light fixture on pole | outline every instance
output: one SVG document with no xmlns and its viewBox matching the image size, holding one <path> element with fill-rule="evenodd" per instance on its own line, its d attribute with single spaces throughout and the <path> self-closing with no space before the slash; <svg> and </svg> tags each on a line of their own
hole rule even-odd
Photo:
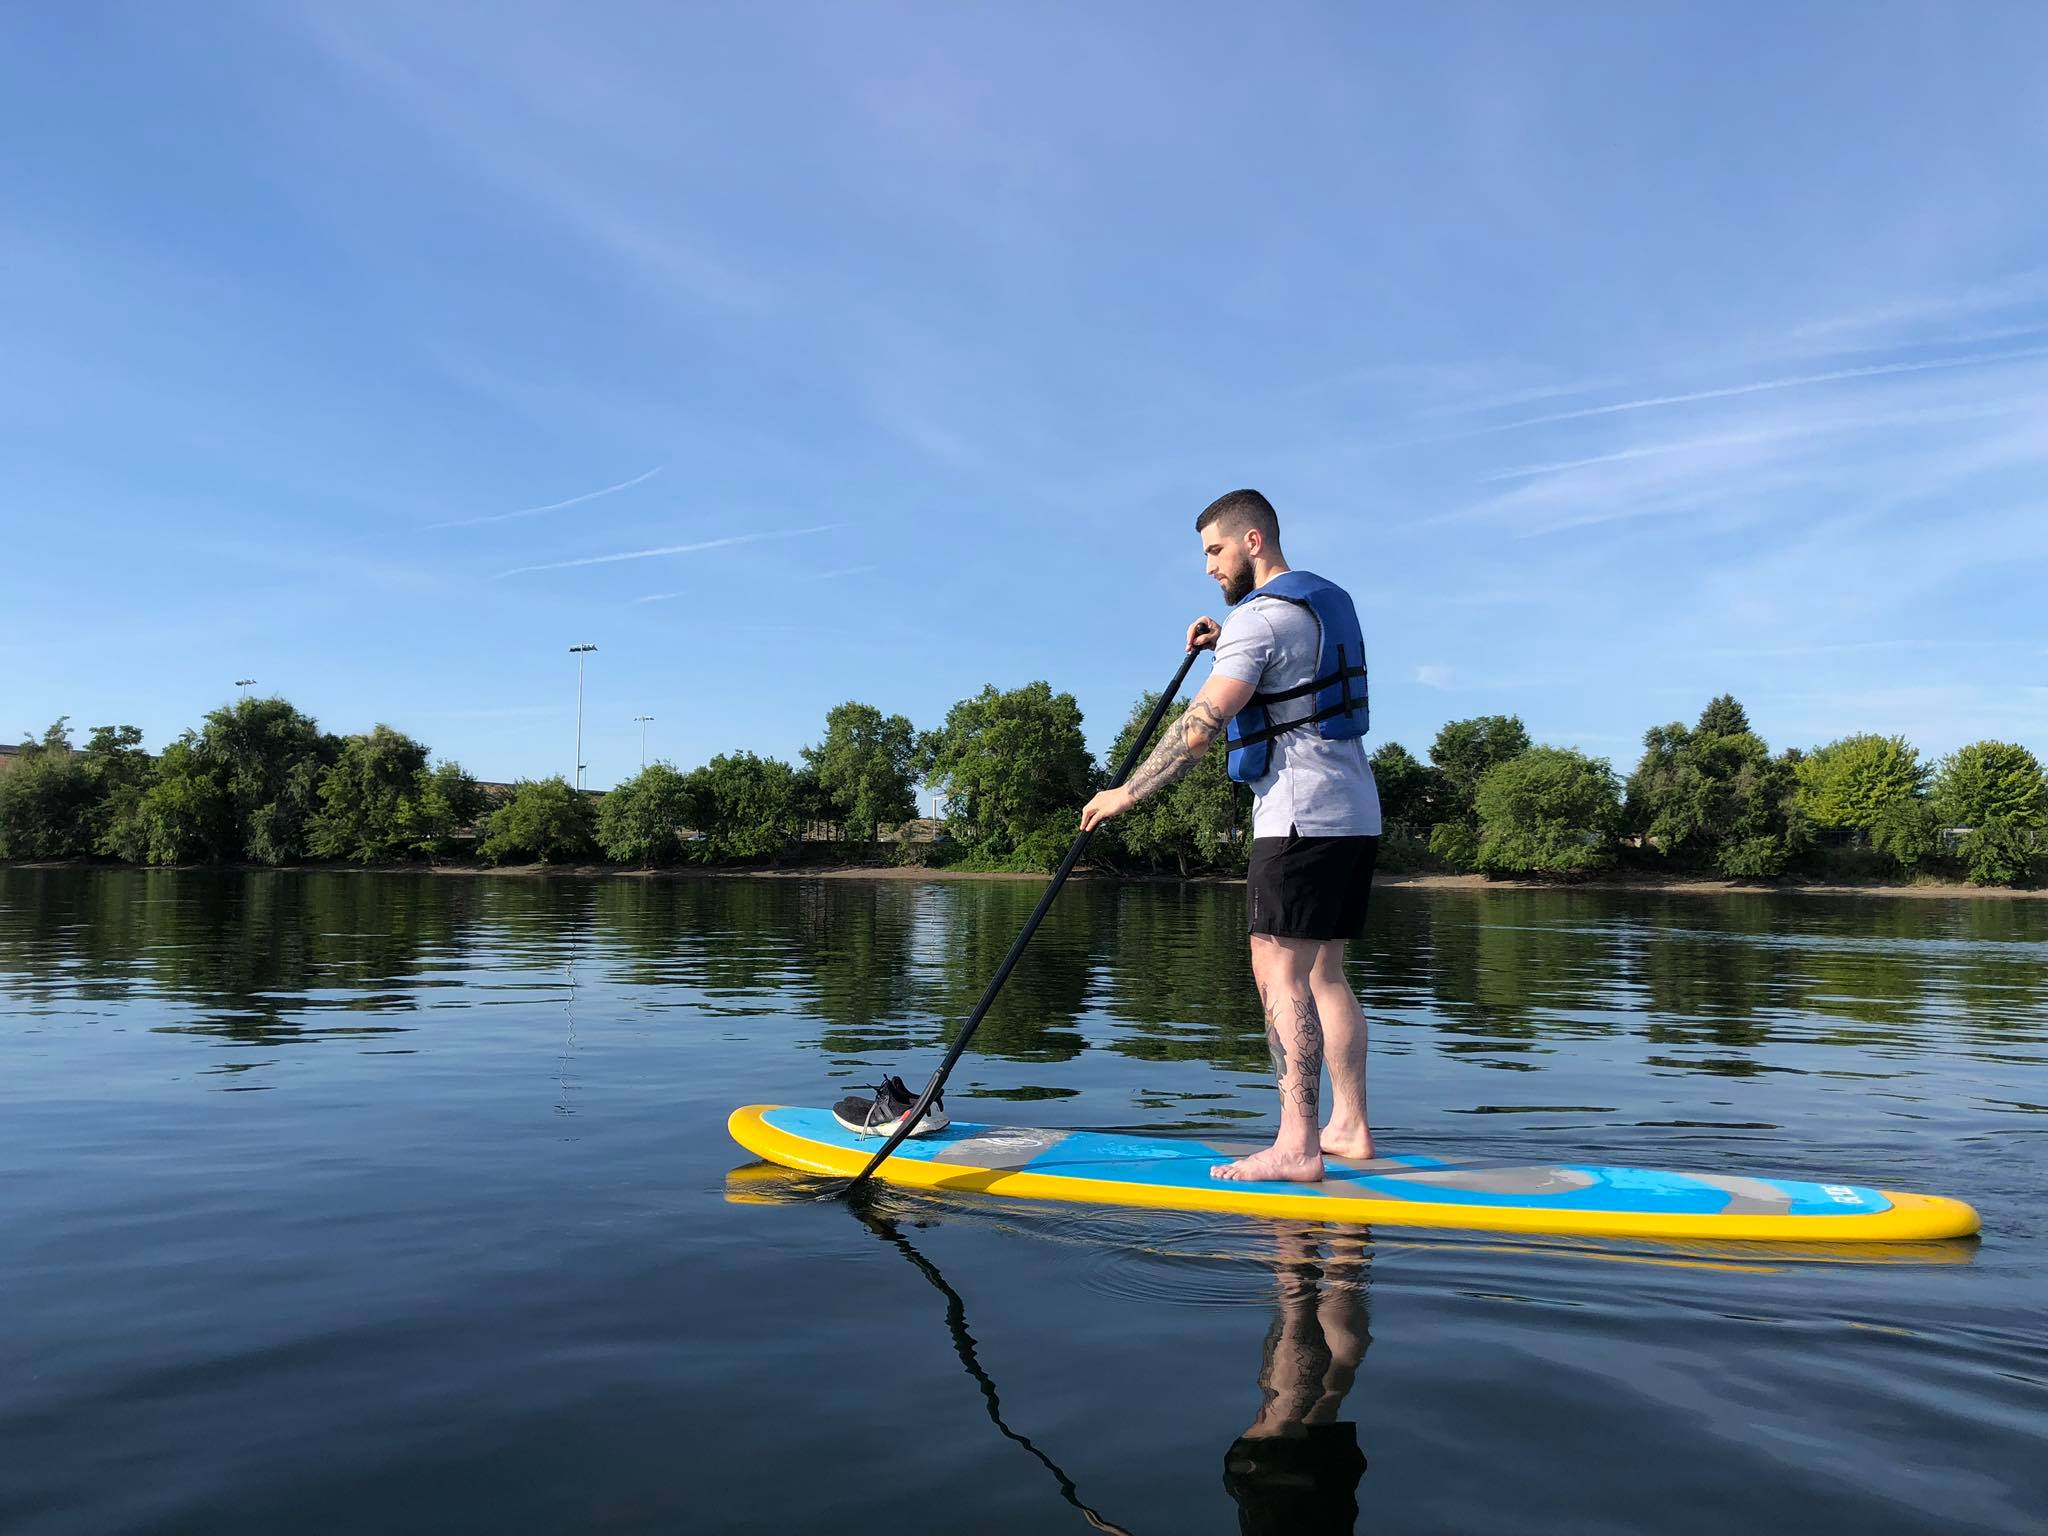
<svg viewBox="0 0 2048 1536">
<path fill-rule="evenodd" d="M 642 771 L 646 766 L 646 725 L 656 717 L 644 714 L 633 717 L 634 722 L 642 724 L 640 764 Z"/>
<path fill-rule="evenodd" d="M 255 684 L 257 680 L 252 678 L 237 679 L 234 686 L 243 691 L 246 698 L 246 689 Z"/>
<path fill-rule="evenodd" d="M 581 749 L 584 682 L 584 659 L 587 654 L 598 650 L 594 643 L 584 643 L 570 647 L 569 652 L 578 656 L 577 724 L 576 741 L 575 788 L 581 791 L 584 766 Z"/>
</svg>

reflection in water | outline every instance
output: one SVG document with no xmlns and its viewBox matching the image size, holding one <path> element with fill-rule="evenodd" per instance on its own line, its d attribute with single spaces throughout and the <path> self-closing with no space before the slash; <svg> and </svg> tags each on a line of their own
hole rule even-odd
<svg viewBox="0 0 2048 1536">
<path fill-rule="evenodd" d="M 979 1360 L 977 1345 L 968 1326 L 965 1302 L 938 1268 L 904 1236 L 897 1221 L 878 1208 L 872 1185 L 863 1185 L 848 1198 L 848 1206 L 869 1230 L 905 1256 L 946 1300 L 946 1324 L 957 1356 L 982 1393 L 987 1414 L 1001 1434 L 1024 1449 L 1054 1476 L 1063 1499 L 1081 1513 L 1091 1528 L 1118 1536 L 1132 1536 L 1125 1528 L 1108 1520 L 1079 1498 L 1074 1480 L 1028 1437 L 1013 1429 L 1003 1418 L 999 1390 Z"/>
<path fill-rule="evenodd" d="M 1240 1529 L 1249 1535 L 1334 1536 L 1353 1531 L 1358 1513 L 1357 1488 L 1368 1463 L 1358 1445 L 1356 1424 L 1339 1416 L 1370 1341 L 1367 1301 L 1370 1243 L 1362 1231 L 1302 1222 L 1237 1223 L 1252 1239 L 1232 1252 L 1203 1254 L 1207 1263 L 1225 1263 L 1241 1282 L 1262 1276 L 1272 1311 L 1255 1380 L 1262 1404 L 1254 1420 L 1223 1453 L 1223 1484 L 1238 1508 Z M 845 1203 L 865 1227 L 905 1257 L 946 1300 L 945 1321 L 955 1353 L 980 1390 L 991 1422 L 1051 1473 L 1062 1496 L 1094 1530 L 1131 1535 L 1082 1499 L 1073 1478 L 1042 1448 L 1003 1417 L 999 1388 L 982 1363 L 967 1318 L 966 1302 L 931 1259 L 913 1244 L 892 1208 L 906 1203 L 903 1194 L 868 1184 Z M 759 1161 L 736 1168 L 727 1175 L 726 1198 L 734 1204 L 810 1204 L 826 1183 Z M 921 1226 L 940 1208 L 918 1199 Z"/>
<path fill-rule="evenodd" d="M 1258 1385 L 1264 1400 L 1258 1416 L 1225 1454 L 1224 1484 L 1239 1507 L 1241 1530 L 1248 1536 L 1335 1536 L 1353 1531 L 1358 1513 L 1357 1489 L 1367 1463 L 1358 1443 L 1356 1424 L 1338 1417 L 1370 1341 L 1366 1297 L 1369 1257 L 1364 1237 L 1340 1229 L 1276 1223 L 1274 1273 L 1277 1289 L 1274 1318 L 1265 1340 Z"/>
<path fill-rule="evenodd" d="M 1038 891 L 1033 883 L 706 878 L 600 879 L 0 869 L 0 966 L 14 1004 L 31 1014 L 164 999 L 179 1006 L 152 1026 L 242 1049 L 429 1033 L 435 1009 L 564 999 L 571 966 L 640 1013 L 690 1020 L 802 1018 L 820 1052 L 849 1067 L 941 1048 L 979 993 Z M 1381 1049 L 1422 1045 L 1463 1067 L 1539 1072 L 1566 1048 L 1632 1039 L 1637 1069 L 1735 1079 L 1826 1069 L 1896 1077 L 1906 1057 L 1955 1050 L 2008 1065 L 2039 1065 L 2048 1007 L 2048 905 L 2022 902 L 1634 896 L 1570 891 L 1392 891 L 1380 907 L 1352 965 Z M 1056 1068 L 1091 1050 L 1163 1065 L 1193 1060 L 1263 1079 L 1266 1048 L 1243 957 L 1241 886 L 1098 882 L 1074 887 L 1058 903 L 971 1047 L 976 1057 Z M 1508 1106 L 1620 1102 L 1507 1093 Z M 1065 1086 L 1049 1071 L 1032 1084 L 991 1083 L 996 1095 Z M 1186 1084 L 1150 1095 L 1151 1108 L 1190 1103 Z M 1842 1047 L 1827 1066 L 1785 1048 Z M 1241 1109 L 1198 1110 L 1211 1125 Z"/>
<path fill-rule="evenodd" d="M 1038 1343 L 994 1414 L 929 1412 L 929 1393 L 965 1407 L 953 1353 L 876 1357 L 956 1316 L 837 1212 L 728 1210 L 726 1112 L 743 1099 L 837 1097 L 830 1073 L 906 1069 L 933 1058 L 1036 895 L 1034 884 L 0 870 L 0 1443 L 0 1527 L 239 1532 L 391 1528 L 809 1531 L 873 1515 L 878 1457 L 985 1532 L 1081 1526 L 1084 1494 L 1135 1531 L 1308 1528 L 1314 1516 L 1400 1530 L 1786 1525 L 1808 1532 L 2020 1530 L 2038 1526 L 2043 1158 L 2048 1139 L 2048 903 L 1387 890 L 1355 959 L 1391 1141 L 1410 1150 L 1836 1176 L 1965 1196 L 1985 1212 L 1985 1241 L 1879 1250 L 1383 1236 L 1370 1248 L 1377 1331 L 1429 1347 L 1372 1352 L 1370 1400 L 1337 1398 L 1364 1349 L 1364 1252 L 1246 1218 L 880 1198 L 883 1213 L 944 1213 L 939 1250 L 982 1321 Z M 1273 1107 L 1242 949 L 1241 887 L 1094 883 L 1069 888 L 1003 998 L 1005 1030 L 978 1039 L 959 1088 L 973 1119 L 1218 1134 Z M 1072 1505 L 1052 1500 L 1058 1474 L 1005 1432 L 1013 1415 L 1083 1480 Z M 1369 1425 L 1373 1478 L 1355 1482 L 1345 1421 Z M 676 1447 L 728 1477 L 679 1479 Z M 1145 1395 L 1167 1361 L 1175 1395 Z"/>
</svg>

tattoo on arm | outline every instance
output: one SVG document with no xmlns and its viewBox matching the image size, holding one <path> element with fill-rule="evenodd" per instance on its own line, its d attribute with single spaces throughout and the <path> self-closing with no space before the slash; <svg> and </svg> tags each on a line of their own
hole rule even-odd
<svg viewBox="0 0 2048 1536">
<path fill-rule="evenodd" d="M 1130 778 L 1126 786 L 1135 800 L 1141 800 L 1176 781 L 1189 771 L 1224 730 L 1225 721 L 1207 701 L 1197 698 L 1166 732 L 1160 743 Z"/>
</svg>

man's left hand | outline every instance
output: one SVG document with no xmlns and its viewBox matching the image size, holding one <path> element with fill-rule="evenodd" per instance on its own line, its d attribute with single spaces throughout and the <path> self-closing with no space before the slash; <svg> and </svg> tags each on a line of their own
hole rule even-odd
<svg viewBox="0 0 2048 1536">
<path fill-rule="evenodd" d="M 1119 787 L 1098 792 L 1084 807 L 1081 816 L 1081 827 L 1085 830 L 1093 830 L 1104 822 L 1121 813 L 1136 802 L 1127 788 Z"/>
</svg>

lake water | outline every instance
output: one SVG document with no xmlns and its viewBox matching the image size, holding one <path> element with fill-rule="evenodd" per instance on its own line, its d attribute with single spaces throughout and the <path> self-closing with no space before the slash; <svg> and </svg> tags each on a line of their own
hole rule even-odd
<svg viewBox="0 0 2048 1536">
<path fill-rule="evenodd" d="M 724 1134 L 725 1112 L 745 1101 L 825 1102 L 889 1069 L 920 1083 L 1037 897 L 1033 883 L 684 879 L 655 881 L 14 870 L 0 871 L 0 1521 L 6 1532 L 1041 1531 L 2036 1531 L 2048 1528 L 2048 903 L 1384 890 L 1353 968 L 1373 1026 L 1373 1121 L 1386 1151 L 1523 1154 L 1841 1179 L 1956 1195 L 1980 1208 L 1984 1239 L 1880 1255 L 1433 1236 L 884 1193 L 857 1208 L 750 1161 Z M 1275 1117 L 1235 887 L 1101 884 L 1068 890 L 954 1077 L 948 1107 L 964 1118 L 1253 1134 Z"/>
</svg>

